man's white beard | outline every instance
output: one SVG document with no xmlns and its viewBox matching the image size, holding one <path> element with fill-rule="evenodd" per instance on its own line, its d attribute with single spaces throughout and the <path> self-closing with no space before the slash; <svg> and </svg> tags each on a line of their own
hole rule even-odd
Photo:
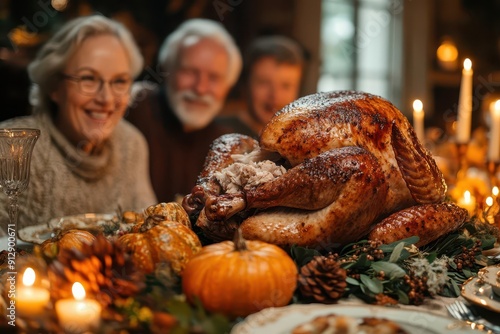
<svg viewBox="0 0 500 334">
<path fill-rule="evenodd" d="M 200 96 L 191 90 L 186 90 L 175 92 L 171 87 L 167 87 L 167 94 L 171 107 L 178 118 L 184 126 L 192 131 L 195 130 L 199 130 L 207 126 L 217 115 L 221 110 L 224 102 L 218 101 L 211 95 L 204 95 Z M 207 106 L 191 106 L 186 104 L 185 99 L 196 100 L 206 105 Z"/>
</svg>

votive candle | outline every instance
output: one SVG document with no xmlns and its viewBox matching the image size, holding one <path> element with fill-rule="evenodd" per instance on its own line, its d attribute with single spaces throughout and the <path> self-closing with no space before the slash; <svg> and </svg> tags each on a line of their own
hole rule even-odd
<svg viewBox="0 0 500 334">
<path fill-rule="evenodd" d="M 101 306 L 96 300 L 86 299 L 85 296 L 85 290 L 81 283 L 75 282 L 72 288 L 74 299 L 63 299 L 56 302 L 55 307 L 60 326 L 61 326 L 65 333 L 69 333 L 73 334 L 91 332 L 96 331 L 100 325 L 101 317 Z"/>
<path fill-rule="evenodd" d="M 24 272 L 22 279 L 22 285 L 18 285 L 15 297 L 15 301 L 16 311 L 19 316 L 28 318 L 37 317 L 43 315 L 50 299 L 50 294 L 48 290 L 40 287 L 33 286 L 36 279 L 35 271 L 29 266 Z"/>
</svg>

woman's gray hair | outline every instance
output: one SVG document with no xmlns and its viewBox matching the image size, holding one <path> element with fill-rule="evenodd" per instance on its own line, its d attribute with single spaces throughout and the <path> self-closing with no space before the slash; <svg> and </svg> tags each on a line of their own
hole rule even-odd
<svg viewBox="0 0 500 334">
<path fill-rule="evenodd" d="M 64 69 L 69 59 L 86 38 L 91 36 L 106 35 L 113 35 L 120 41 L 128 54 L 130 61 L 131 73 L 134 78 L 140 74 L 143 68 L 143 58 L 137 45 L 132 35 L 121 23 L 100 15 L 92 15 L 90 16 L 80 17 L 67 22 L 42 46 L 34 60 L 28 65 L 28 73 L 32 83 L 30 95 L 30 102 L 34 107 L 34 112 L 47 112 L 51 110 L 53 105 L 49 95 L 55 90 L 61 79 L 60 75 Z"/>
<path fill-rule="evenodd" d="M 242 57 L 240 52 L 232 37 L 220 23 L 207 19 L 190 19 L 182 24 L 165 39 L 159 51 L 158 60 L 164 71 L 171 71 L 175 68 L 178 58 L 179 52 L 185 40 L 192 37 L 207 38 L 215 41 L 222 45 L 226 50 L 229 58 L 229 66 L 227 76 L 227 82 L 231 85 L 237 81 L 242 67 Z"/>
</svg>

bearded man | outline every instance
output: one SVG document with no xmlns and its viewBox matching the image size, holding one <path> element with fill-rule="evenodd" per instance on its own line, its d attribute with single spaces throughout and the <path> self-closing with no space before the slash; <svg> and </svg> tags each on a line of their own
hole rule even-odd
<svg viewBox="0 0 500 334">
<path fill-rule="evenodd" d="M 241 54 L 233 39 L 223 26 L 217 22 L 205 19 L 191 19 L 182 24 L 166 38 L 159 51 L 158 59 L 162 74 L 162 84 L 157 86 L 143 82 L 135 83 L 134 99 L 130 106 L 127 119 L 143 132 L 149 143 L 151 180 L 159 202 L 166 202 L 175 200 L 191 191 L 201 170 L 210 145 L 213 140 L 226 133 L 233 132 L 231 128 L 214 122 L 215 117 L 220 113 L 230 89 L 237 81 L 242 65 Z"/>
</svg>

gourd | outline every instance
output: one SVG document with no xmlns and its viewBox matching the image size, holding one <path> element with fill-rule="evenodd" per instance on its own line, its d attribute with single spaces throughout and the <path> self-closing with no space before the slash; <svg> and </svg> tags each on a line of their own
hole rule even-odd
<svg viewBox="0 0 500 334">
<path fill-rule="evenodd" d="M 195 233 L 187 226 L 189 221 L 187 214 L 179 204 L 173 202 L 171 203 L 162 203 L 145 209 L 146 219 L 133 227 L 131 232 L 121 236 L 118 241 L 124 250 L 129 253 L 137 268 L 146 274 L 153 273 L 158 263 L 168 263 L 170 268 L 175 274 L 180 275 L 188 261 L 197 253 L 201 250 L 201 242 Z"/>
<path fill-rule="evenodd" d="M 182 290 L 189 302 L 194 303 L 197 298 L 208 311 L 221 313 L 232 318 L 240 316 L 245 316 L 268 307 L 277 307 L 287 305 L 293 297 L 297 281 L 297 267 L 289 255 L 282 249 L 275 245 L 260 241 L 245 241 L 239 229 L 233 241 L 226 241 L 206 246 L 187 264 L 182 277 Z"/>
<path fill-rule="evenodd" d="M 60 231 L 56 236 L 46 240 L 40 245 L 42 252 L 46 255 L 50 257 L 57 255 L 60 250 L 65 249 L 81 249 L 81 246 L 85 243 L 90 244 L 94 242 L 96 238 L 93 234 L 89 232 L 84 230 L 74 229 Z"/>
</svg>

